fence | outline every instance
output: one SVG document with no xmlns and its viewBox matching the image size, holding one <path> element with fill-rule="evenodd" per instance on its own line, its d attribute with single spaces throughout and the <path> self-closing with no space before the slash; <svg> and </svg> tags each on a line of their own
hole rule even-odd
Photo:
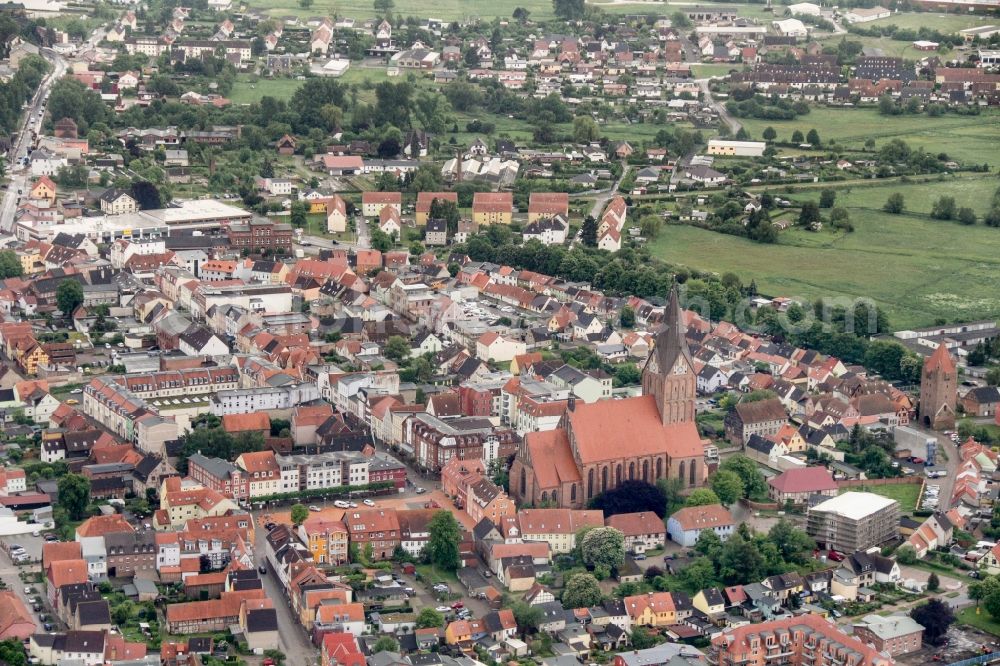
<svg viewBox="0 0 1000 666">
<path fill-rule="evenodd" d="M 990 653 L 948 664 L 948 666 L 970 666 L 989 663 L 1000 660 L 1000 652 L 993 652 Z"/>
<path fill-rule="evenodd" d="M 917 474 L 912 476 L 874 479 L 847 479 L 838 481 L 838 487 L 843 488 L 866 486 L 894 485 L 922 483 L 924 479 Z"/>
</svg>

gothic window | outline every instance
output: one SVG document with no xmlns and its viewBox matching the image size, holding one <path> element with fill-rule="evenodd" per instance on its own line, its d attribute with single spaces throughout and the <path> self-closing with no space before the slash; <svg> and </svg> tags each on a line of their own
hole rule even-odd
<svg viewBox="0 0 1000 666">
<path fill-rule="evenodd" d="M 520 481 L 522 496 L 527 496 L 526 472 L 523 466 L 520 471 Z"/>
<path fill-rule="evenodd" d="M 656 462 L 656 478 L 657 480 L 663 477 L 663 458 L 658 458 Z"/>
<path fill-rule="evenodd" d="M 622 480 L 622 465 L 619 463 L 616 468 L 616 486 L 621 484 Z"/>
<path fill-rule="evenodd" d="M 697 465 L 693 460 L 690 465 L 690 485 L 692 486 L 696 485 L 696 477 Z"/>
<path fill-rule="evenodd" d="M 577 498 L 577 489 L 575 483 L 571 485 L 571 502 L 575 502 Z"/>
<path fill-rule="evenodd" d="M 635 478 L 635 463 L 630 461 L 629 466 L 629 480 L 634 480 Z"/>
<path fill-rule="evenodd" d="M 591 468 L 588 472 L 588 487 L 587 494 L 588 498 L 592 498 L 594 495 L 594 470 Z"/>
<path fill-rule="evenodd" d="M 649 461 L 644 459 L 643 464 L 642 480 L 646 482 L 650 482 L 649 475 Z"/>
<path fill-rule="evenodd" d="M 681 460 L 679 467 L 679 473 L 678 477 L 683 485 L 685 478 L 685 461 Z"/>
<path fill-rule="evenodd" d="M 607 490 L 608 486 L 608 467 L 604 466 L 602 469 L 602 487 L 601 485 L 602 492 Z"/>
</svg>

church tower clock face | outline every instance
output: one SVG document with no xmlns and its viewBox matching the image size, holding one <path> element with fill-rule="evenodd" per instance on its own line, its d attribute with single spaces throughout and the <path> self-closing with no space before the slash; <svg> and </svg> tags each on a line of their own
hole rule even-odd
<svg viewBox="0 0 1000 666">
<path fill-rule="evenodd" d="M 687 373 L 687 368 L 683 361 L 679 360 L 675 365 L 672 371 L 672 374 L 677 375 L 683 375 Z"/>
<path fill-rule="evenodd" d="M 654 353 L 650 358 L 648 365 L 648 370 L 653 373 L 658 373 L 659 371 L 657 359 Z"/>
</svg>

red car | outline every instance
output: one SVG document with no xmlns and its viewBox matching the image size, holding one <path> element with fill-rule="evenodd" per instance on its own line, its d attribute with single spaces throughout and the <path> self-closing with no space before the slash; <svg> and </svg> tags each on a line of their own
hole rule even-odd
<svg viewBox="0 0 1000 666">
<path fill-rule="evenodd" d="M 843 554 L 835 550 L 830 549 L 828 553 L 828 558 L 833 561 L 840 562 L 844 560 L 845 558 Z"/>
<path fill-rule="evenodd" d="M 463 608 L 464 607 L 464 603 L 460 601 L 459 601 L 455 603 L 450 607 L 454 610 L 458 610 Z"/>
<path fill-rule="evenodd" d="M 914 456 L 910 458 L 910 461 L 915 464 L 922 464 L 926 461 L 923 458 Z"/>
</svg>

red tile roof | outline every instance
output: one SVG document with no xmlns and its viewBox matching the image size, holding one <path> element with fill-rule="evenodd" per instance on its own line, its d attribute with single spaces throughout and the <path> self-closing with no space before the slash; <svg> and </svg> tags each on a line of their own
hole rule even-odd
<svg viewBox="0 0 1000 666">
<path fill-rule="evenodd" d="M 705 454 L 697 427 L 692 421 L 663 425 L 653 395 L 645 395 L 621 400 L 606 400 L 588 404 L 576 403 L 574 411 L 568 412 L 568 419 L 575 438 L 577 452 L 583 465 L 594 462 L 667 452 L 671 459 L 701 457 Z"/>
<path fill-rule="evenodd" d="M 608 526 L 620 530 L 626 537 L 652 534 L 666 534 L 666 529 L 663 520 L 653 512 L 646 511 L 642 512 L 619 514 L 609 517 L 606 522 Z"/>
<path fill-rule="evenodd" d="M 253 412 L 244 414 L 227 414 L 222 416 L 222 426 L 226 432 L 270 431 L 270 420 L 267 412 Z"/>
<path fill-rule="evenodd" d="M 823 467 L 814 466 L 810 467 L 789 469 L 768 481 L 769 485 L 781 493 L 819 492 L 838 489 L 839 487 L 829 471 Z"/>
<path fill-rule="evenodd" d="M 713 528 L 734 524 L 734 520 L 730 512 L 723 506 L 719 504 L 687 507 L 681 509 L 670 516 L 671 520 L 676 520 L 685 531 Z"/>
</svg>

